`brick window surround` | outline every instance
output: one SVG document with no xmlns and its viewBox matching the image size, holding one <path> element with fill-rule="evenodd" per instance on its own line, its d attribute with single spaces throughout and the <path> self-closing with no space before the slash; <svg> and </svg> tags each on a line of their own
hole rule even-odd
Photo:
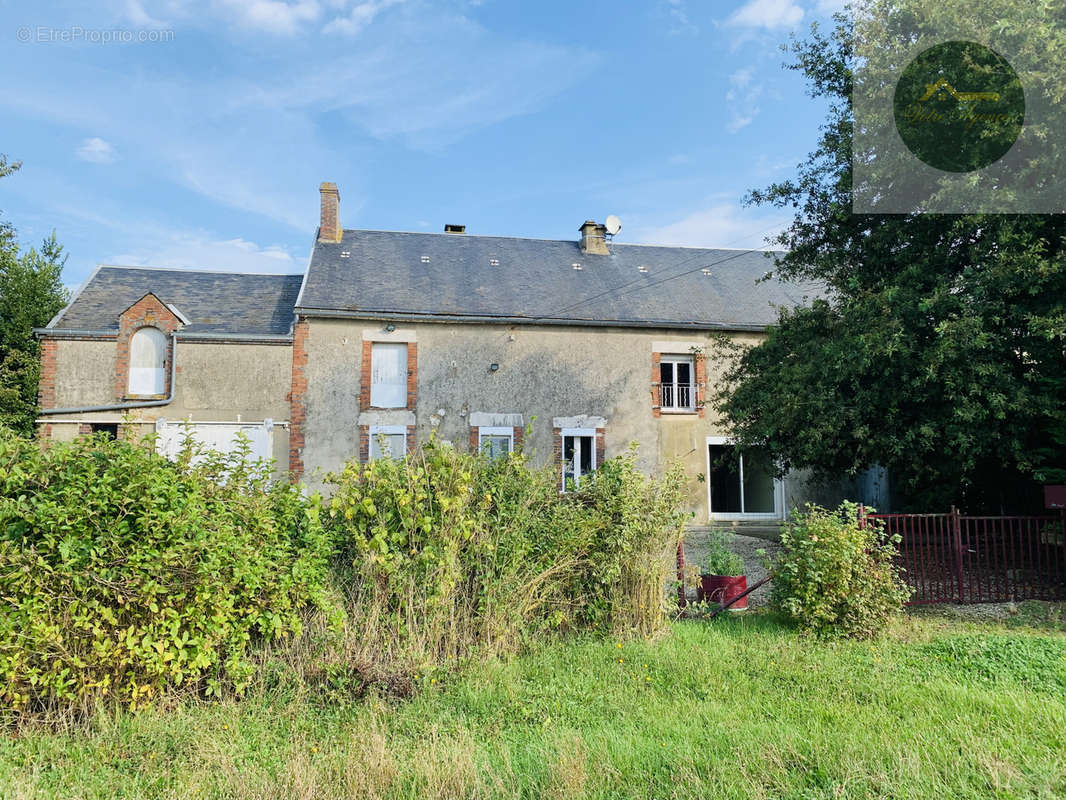
<svg viewBox="0 0 1066 800">
<path fill-rule="evenodd" d="M 481 426 L 471 426 L 469 440 L 469 452 L 475 454 L 479 452 L 480 434 Z M 511 427 L 513 442 L 513 449 L 515 453 L 522 449 L 524 434 L 524 428 L 520 426 Z"/>
<path fill-rule="evenodd" d="M 373 349 L 374 341 L 364 339 L 362 350 L 359 407 L 361 412 L 377 408 L 371 405 L 371 384 Z M 404 408 L 412 410 L 416 407 L 417 393 L 417 343 L 413 341 L 405 342 L 407 346 L 407 387 L 406 404 Z M 389 343 L 393 340 L 381 340 L 381 344 Z"/>
<path fill-rule="evenodd" d="M 145 327 L 155 327 L 168 337 L 164 374 L 164 396 L 170 392 L 170 361 L 174 356 L 171 335 L 183 325 L 175 313 L 153 294 L 148 293 L 120 315 L 116 347 L 116 357 L 114 377 L 115 396 L 117 400 L 125 400 L 133 397 L 129 394 L 130 340 L 134 333 Z"/>
<path fill-rule="evenodd" d="M 359 441 L 359 459 L 361 463 L 369 463 L 370 459 L 370 426 L 366 425 L 362 425 L 358 427 L 360 432 Z M 409 455 L 414 452 L 416 439 L 416 426 L 409 424 L 406 428 L 406 435 L 405 439 L 406 449 L 406 454 Z"/>
<path fill-rule="evenodd" d="M 670 409 L 666 411 L 666 415 L 694 415 L 705 419 L 705 411 L 704 402 L 706 382 L 706 368 L 705 357 L 701 352 L 693 355 L 694 372 L 695 409 L 691 411 Z M 666 355 L 692 355 L 688 353 L 675 353 L 653 352 L 651 368 L 651 389 L 652 411 L 654 418 L 661 418 L 664 412 L 661 403 L 661 376 L 660 369 L 662 357 Z"/>
<path fill-rule="evenodd" d="M 563 474 L 563 428 L 555 427 L 553 431 L 553 463 L 558 471 L 558 486 L 560 492 L 565 491 L 565 484 Z M 595 469 L 602 465 L 605 459 L 605 427 L 595 427 Z"/>
</svg>

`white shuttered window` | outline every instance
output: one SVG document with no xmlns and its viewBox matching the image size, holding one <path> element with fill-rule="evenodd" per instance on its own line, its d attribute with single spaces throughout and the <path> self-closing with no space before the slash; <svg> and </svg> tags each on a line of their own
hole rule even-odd
<svg viewBox="0 0 1066 800">
<path fill-rule="evenodd" d="M 372 348 L 370 405 L 377 408 L 404 408 L 407 404 L 407 372 L 408 346 L 404 343 L 374 343 Z"/>
</svg>

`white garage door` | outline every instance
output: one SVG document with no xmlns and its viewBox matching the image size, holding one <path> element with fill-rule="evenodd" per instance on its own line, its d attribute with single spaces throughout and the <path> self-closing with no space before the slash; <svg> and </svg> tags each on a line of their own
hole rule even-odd
<svg viewBox="0 0 1066 800">
<path fill-rule="evenodd" d="M 187 430 L 195 439 L 210 449 L 222 452 L 231 452 L 237 447 L 236 435 L 241 432 L 250 439 L 252 459 L 270 459 L 272 455 L 272 422 L 266 421 L 259 424 L 241 423 L 205 424 L 191 423 Z M 173 460 L 180 450 L 186 431 L 185 423 L 162 420 L 156 422 L 157 442 L 157 452 Z"/>
</svg>

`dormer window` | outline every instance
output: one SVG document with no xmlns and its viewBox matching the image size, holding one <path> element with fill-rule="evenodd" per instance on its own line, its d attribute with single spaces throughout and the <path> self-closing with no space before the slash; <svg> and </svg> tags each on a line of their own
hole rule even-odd
<svg viewBox="0 0 1066 800">
<path fill-rule="evenodd" d="M 130 337 L 129 350 L 130 355 L 128 383 L 128 395 L 133 396 L 146 396 L 163 395 L 166 391 L 165 363 L 166 359 L 167 341 L 166 335 L 158 328 L 148 326 L 139 329 Z"/>
</svg>

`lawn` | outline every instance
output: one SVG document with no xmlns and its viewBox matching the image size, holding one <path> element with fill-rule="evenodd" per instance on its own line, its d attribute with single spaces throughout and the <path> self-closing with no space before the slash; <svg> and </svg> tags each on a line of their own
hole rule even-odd
<svg viewBox="0 0 1066 800">
<path fill-rule="evenodd" d="M 711 623 L 681 622 L 656 642 L 580 641 L 549 646 L 507 662 L 492 663 L 452 676 L 421 676 L 424 688 L 410 701 L 369 699 L 338 705 L 303 696 L 278 672 L 241 702 L 185 703 L 171 710 L 97 717 L 88 727 L 67 732 L 25 731 L 0 743 L 0 797 L 455 798 L 463 797 L 804 798 L 1058 798 L 1066 796 L 1066 640 L 1059 610 L 1033 604 L 1008 623 L 953 620 L 937 614 L 911 613 L 880 641 L 832 643 L 803 639 L 768 615 L 734 616 Z"/>
</svg>

